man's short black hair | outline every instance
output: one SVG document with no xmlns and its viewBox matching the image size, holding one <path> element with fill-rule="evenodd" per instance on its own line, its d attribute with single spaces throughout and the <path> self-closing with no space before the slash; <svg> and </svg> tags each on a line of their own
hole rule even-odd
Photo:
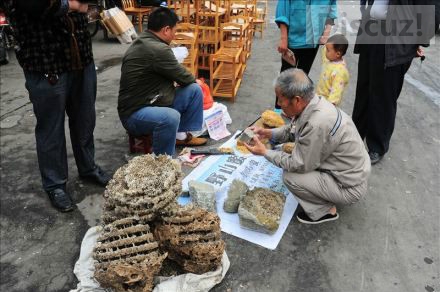
<svg viewBox="0 0 440 292">
<path fill-rule="evenodd" d="M 331 43 L 332 44 L 335 51 L 341 53 L 342 57 L 343 56 L 345 55 L 349 45 L 348 42 L 347 38 L 344 35 L 340 34 L 336 34 L 332 36 L 327 40 L 327 43 Z"/>
<path fill-rule="evenodd" d="M 154 31 L 154 32 L 158 32 L 164 27 L 168 26 L 172 28 L 173 27 L 177 24 L 178 20 L 179 20 L 176 14 L 171 10 L 165 7 L 158 7 L 151 12 L 148 18 L 148 29 Z"/>
</svg>

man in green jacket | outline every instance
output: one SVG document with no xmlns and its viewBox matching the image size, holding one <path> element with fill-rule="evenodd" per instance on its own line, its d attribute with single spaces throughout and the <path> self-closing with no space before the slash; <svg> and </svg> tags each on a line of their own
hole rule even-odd
<svg viewBox="0 0 440 292">
<path fill-rule="evenodd" d="M 118 112 L 124 128 L 130 133 L 137 136 L 149 134 L 153 134 L 153 153 L 173 155 L 175 151 L 175 145 L 183 145 L 194 146 L 206 144 L 207 139 L 194 137 L 188 132 L 201 130 L 203 121 L 203 95 L 200 87 L 195 81 L 195 77 L 177 61 L 169 45 L 175 36 L 178 18 L 175 13 L 167 8 L 159 7 L 150 14 L 148 24 L 148 30 L 142 33 L 136 41 L 132 44 L 123 57 L 118 104 Z"/>
</svg>

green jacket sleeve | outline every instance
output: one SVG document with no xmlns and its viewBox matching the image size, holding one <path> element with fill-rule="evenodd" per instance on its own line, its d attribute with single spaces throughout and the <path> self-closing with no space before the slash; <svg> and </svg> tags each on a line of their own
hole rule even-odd
<svg viewBox="0 0 440 292">
<path fill-rule="evenodd" d="M 168 46 L 165 50 L 160 50 L 156 57 L 155 55 L 155 60 L 153 65 L 156 72 L 161 75 L 168 79 L 172 80 L 181 86 L 186 86 L 190 84 L 195 82 L 195 78 L 183 65 L 179 64 L 172 51 Z"/>
</svg>

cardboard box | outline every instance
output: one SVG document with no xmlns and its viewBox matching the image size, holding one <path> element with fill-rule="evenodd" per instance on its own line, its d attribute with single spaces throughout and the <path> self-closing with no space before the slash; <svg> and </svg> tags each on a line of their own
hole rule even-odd
<svg viewBox="0 0 440 292">
<path fill-rule="evenodd" d="M 137 38 L 137 34 L 131 22 L 127 16 L 123 11 L 116 7 L 106 10 L 101 13 L 102 22 L 109 32 L 115 35 L 121 43 L 131 43 L 133 39 Z"/>
</svg>

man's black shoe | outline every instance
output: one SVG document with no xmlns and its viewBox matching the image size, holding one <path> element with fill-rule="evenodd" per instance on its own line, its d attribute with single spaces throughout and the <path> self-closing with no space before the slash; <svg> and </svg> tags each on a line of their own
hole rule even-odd
<svg viewBox="0 0 440 292">
<path fill-rule="evenodd" d="M 328 214 L 322 217 L 317 220 L 313 220 L 304 212 L 299 212 L 297 215 L 297 217 L 298 221 L 299 221 L 306 224 L 318 224 L 331 221 L 337 220 L 339 217 L 338 213 L 334 214 L 336 215 Z"/>
<path fill-rule="evenodd" d="M 62 189 L 58 188 L 47 192 L 53 206 L 57 209 L 62 212 L 68 212 L 73 210 L 75 205 L 73 203 L 69 195 Z"/>
<path fill-rule="evenodd" d="M 106 173 L 98 166 L 97 166 L 93 172 L 89 174 L 85 175 L 80 175 L 80 177 L 86 180 L 96 183 L 101 186 L 105 187 L 110 180 L 112 178 Z"/>
<path fill-rule="evenodd" d="M 374 152 L 369 152 L 370 162 L 371 160 L 371 165 L 373 165 L 377 163 L 382 160 L 382 158 L 385 156 L 383 155 L 378 154 L 380 153 Z"/>
</svg>

